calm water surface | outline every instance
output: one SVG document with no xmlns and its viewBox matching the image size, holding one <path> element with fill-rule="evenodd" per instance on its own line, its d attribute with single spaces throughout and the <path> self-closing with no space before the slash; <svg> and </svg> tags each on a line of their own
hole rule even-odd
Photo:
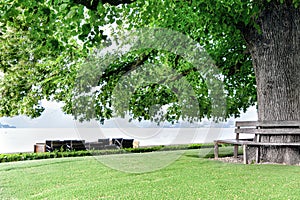
<svg viewBox="0 0 300 200">
<path fill-rule="evenodd" d="M 43 143 L 47 140 L 85 140 L 90 142 L 95 141 L 99 138 L 113 138 L 117 137 L 128 138 L 132 138 L 140 141 L 140 146 L 157 145 L 183 144 L 192 143 L 204 143 L 211 142 L 216 139 L 225 138 L 234 138 L 235 136 L 233 128 L 123 128 L 61 128 L 17 128 L 13 129 L 0 129 L 0 153 L 23 152 L 33 152 L 34 143 Z"/>
</svg>

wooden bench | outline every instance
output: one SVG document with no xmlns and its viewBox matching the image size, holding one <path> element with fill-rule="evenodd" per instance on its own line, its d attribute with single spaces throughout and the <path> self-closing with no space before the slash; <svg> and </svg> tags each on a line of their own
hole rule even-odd
<svg viewBox="0 0 300 200">
<path fill-rule="evenodd" d="M 260 163 L 260 152 L 262 146 L 281 146 L 296 147 L 300 147 L 300 142 L 274 143 L 276 142 L 261 142 L 261 135 L 279 135 L 283 136 L 290 135 L 300 135 L 300 121 L 237 121 L 235 131 L 236 135 L 236 139 L 214 140 L 215 148 L 214 152 L 216 160 L 218 157 L 218 150 L 219 144 L 230 144 L 234 145 L 234 157 L 237 158 L 238 154 L 238 146 L 243 146 L 243 156 L 244 164 L 248 164 L 248 154 L 247 147 L 251 146 L 256 147 L 256 153 L 255 157 L 256 163 Z M 255 137 L 251 139 L 240 139 L 240 134 L 249 134 Z"/>
<path fill-rule="evenodd" d="M 246 146 L 244 146 L 246 144 L 254 141 L 254 136 L 256 135 L 252 132 L 247 131 L 250 129 L 256 128 L 257 124 L 257 122 L 255 121 L 237 121 L 235 127 L 236 125 L 235 132 L 236 134 L 235 139 L 231 139 L 215 140 L 214 143 L 214 155 L 216 160 L 218 157 L 219 148 L 219 144 L 232 144 L 234 147 L 234 158 L 237 158 L 238 156 L 238 147 L 243 145 L 243 151 Z M 242 139 L 240 139 L 240 135 L 242 134 L 248 134 L 248 138 Z"/>
<path fill-rule="evenodd" d="M 122 148 L 133 148 L 133 145 L 134 139 L 123 139 L 122 142 Z"/>
<path fill-rule="evenodd" d="M 123 138 L 112 138 L 112 144 L 113 144 L 119 147 L 119 148 L 123 148 L 122 147 Z"/>
<path fill-rule="evenodd" d="M 82 150 L 86 150 L 85 143 L 85 141 L 83 140 L 66 140 L 62 141 L 58 140 L 46 140 L 45 145 L 45 151 L 48 152 L 52 152 L 56 150 L 60 151 L 61 150 L 65 150 L 63 151 L 70 150 L 75 150 L 77 151 Z"/>
<path fill-rule="evenodd" d="M 98 139 L 98 143 L 101 143 L 103 146 L 111 144 L 110 143 L 110 142 L 109 138 L 105 138 L 103 139 Z"/>
</svg>

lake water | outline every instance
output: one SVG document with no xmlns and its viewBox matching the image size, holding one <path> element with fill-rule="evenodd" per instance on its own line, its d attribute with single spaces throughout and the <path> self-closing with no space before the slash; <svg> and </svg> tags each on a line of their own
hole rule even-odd
<svg viewBox="0 0 300 200">
<path fill-rule="evenodd" d="M 140 146 L 159 145 L 184 144 L 195 143 L 204 143 L 213 142 L 214 139 L 235 138 L 234 128 L 123 128 L 60 128 L 12 128 L 10 129 L 0 129 L 0 153 L 25 152 L 33 152 L 35 142 L 36 143 L 43 143 L 47 140 L 85 140 L 90 142 L 97 141 L 98 138 L 115 138 L 119 137 L 124 138 L 132 138 L 140 142 Z"/>
</svg>

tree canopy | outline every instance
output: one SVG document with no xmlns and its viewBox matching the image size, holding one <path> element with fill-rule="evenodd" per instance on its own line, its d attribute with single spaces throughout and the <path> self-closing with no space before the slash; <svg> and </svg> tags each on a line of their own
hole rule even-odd
<svg viewBox="0 0 300 200">
<path fill-rule="evenodd" d="M 255 105 L 256 99 L 256 85 L 251 56 L 244 36 L 248 31 L 262 32 L 257 20 L 261 12 L 268 8 L 269 4 L 277 5 L 290 4 L 297 8 L 299 0 L 200 0 L 196 1 L 182 0 L 122 0 L 92 1 L 70 0 L 48 0 L 34 1 L 0 0 L 0 7 L 0 67 L 4 75 L 1 80 L 0 91 L 0 116 L 11 116 L 23 114 L 33 117 L 39 116 L 43 110 L 39 102 L 43 99 L 65 102 L 64 111 L 77 117 L 83 113 L 74 113 L 74 88 L 81 68 L 87 61 L 96 49 L 102 49 L 110 45 L 112 40 L 107 38 L 105 31 L 109 25 L 113 24 L 115 28 L 112 35 L 118 37 L 122 31 L 143 28 L 163 28 L 182 33 L 202 46 L 218 68 L 223 81 L 226 107 L 224 117 L 238 116 L 250 106 Z M 96 101 L 91 105 L 95 111 L 94 115 L 85 113 L 84 119 L 95 118 L 102 121 L 113 116 L 114 108 L 111 103 L 116 96 L 113 92 L 117 83 L 121 81 L 124 75 L 142 65 L 153 64 L 162 65 L 162 63 L 171 66 L 174 72 L 185 77 L 193 91 L 198 108 L 198 113 L 189 112 L 192 116 L 182 116 L 182 108 L 178 103 L 178 98 L 172 91 L 172 86 L 153 83 L 137 89 L 132 95 L 128 108 L 134 118 L 143 119 L 176 121 L 181 117 L 191 120 L 199 120 L 205 117 L 213 117 L 212 109 L 213 105 L 205 79 L 189 61 L 182 56 L 161 50 L 148 48 L 134 51 L 125 54 L 114 60 L 107 66 L 97 82 L 100 90 L 95 92 Z M 166 114 L 157 119 L 153 116 L 160 110 L 155 105 L 170 105 Z M 118 114 L 122 116 L 125 110 L 121 110 Z"/>
</svg>

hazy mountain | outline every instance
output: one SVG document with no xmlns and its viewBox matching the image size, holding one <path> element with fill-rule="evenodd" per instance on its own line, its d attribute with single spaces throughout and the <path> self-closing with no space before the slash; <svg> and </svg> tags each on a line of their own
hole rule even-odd
<svg viewBox="0 0 300 200">
<path fill-rule="evenodd" d="M 229 119 L 228 121 L 224 122 L 215 123 L 211 121 L 207 120 L 203 120 L 202 122 L 192 123 L 191 123 L 184 121 L 180 121 L 177 123 L 171 124 L 173 123 L 163 122 L 159 125 L 157 123 L 148 121 L 143 121 L 139 122 L 136 120 L 132 120 L 130 123 L 128 119 L 114 118 L 116 119 L 107 120 L 99 127 L 108 128 L 158 128 L 230 128 L 234 127 L 234 124 L 235 120 L 233 119 Z"/>
<path fill-rule="evenodd" d="M 17 127 L 13 126 L 5 124 L 0 123 L 0 128 L 15 128 Z"/>
</svg>

